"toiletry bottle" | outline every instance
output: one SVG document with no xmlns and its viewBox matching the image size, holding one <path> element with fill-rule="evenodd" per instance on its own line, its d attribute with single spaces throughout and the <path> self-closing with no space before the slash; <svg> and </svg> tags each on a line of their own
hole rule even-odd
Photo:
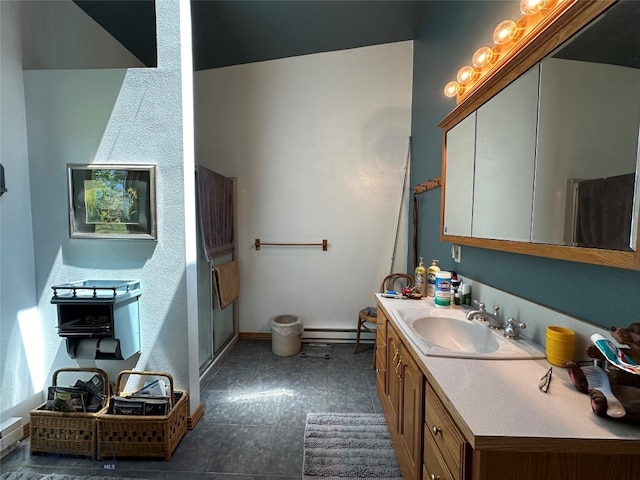
<svg viewBox="0 0 640 480">
<path fill-rule="evenodd" d="M 420 257 L 420 261 L 419 265 L 415 269 L 415 292 L 422 296 L 426 296 L 425 282 L 426 272 L 423 262 L 423 257 Z"/>
<path fill-rule="evenodd" d="M 438 266 L 438 259 L 432 260 L 432 264 L 428 267 L 427 272 L 427 289 L 426 296 L 434 297 L 435 293 L 436 274 L 441 270 Z"/>
<path fill-rule="evenodd" d="M 449 307 L 451 304 L 452 289 L 451 288 L 451 272 L 445 271 L 439 271 L 436 275 L 435 291 L 434 300 L 436 306 L 441 307 Z"/>
<path fill-rule="evenodd" d="M 461 288 L 462 294 L 462 304 L 465 305 L 471 305 L 471 285 L 467 283 L 463 283 L 460 288 Z"/>
</svg>

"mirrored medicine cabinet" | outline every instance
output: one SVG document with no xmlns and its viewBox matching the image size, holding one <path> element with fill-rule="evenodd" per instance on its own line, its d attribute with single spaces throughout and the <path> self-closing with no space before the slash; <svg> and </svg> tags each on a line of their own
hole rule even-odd
<svg viewBox="0 0 640 480">
<path fill-rule="evenodd" d="M 640 251 L 638 245 L 640 198 L 640 28 L 640 1 L 616 1 L 576 2 L 524 49 L 513 57 L 499 71 L 462 101 L 439 125 L 444 130 L 441 241 L 526 254 L 631 269 L 640 269 Z"/>
</svg>

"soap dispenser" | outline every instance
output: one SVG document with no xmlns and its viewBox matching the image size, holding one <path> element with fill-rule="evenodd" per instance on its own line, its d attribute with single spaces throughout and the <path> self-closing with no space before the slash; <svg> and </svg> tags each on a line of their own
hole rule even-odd
<svg viewBox="0 0 640 480">
<path fill-rule="evenodd" d="M 426 296 L 425 282 L 426 270 L 423 263 L 423 257 L 420 257 L 420 261 L 419 265 L 415 269 L 415 274 L 414 278 L 415 282 L 415 292 L 422 296 Z"/>
<path fill-rule="evenodd" d="M 427 289 L 426 296 L 435 297 L 436 274 L 441 271 L 440 270 L 437 259 L 433 259 L 432 264 L 428 267 L 427 272 Z"/>
</svg>

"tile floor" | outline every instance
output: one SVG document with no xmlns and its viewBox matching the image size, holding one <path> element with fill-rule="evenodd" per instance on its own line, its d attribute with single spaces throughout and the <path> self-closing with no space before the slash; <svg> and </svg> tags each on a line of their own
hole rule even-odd
<svg viewBox="0 0 640 480">
<path fill-rule="evenodd" d="M 170 461 L 129 459 L 93 460 L 46 455 L 30 455 L 28 439 L 0 462 L 0 472 L 21 471 L 82 475 L 97 475 L 130 478 L 159 479 L 283 479 L 300 479 L 302 471 L 304 426 L 308 412 L 364 413 L 381 413 L 381 408 L 375 389 L 375 374 L 371 367 L 372 345 L 362 345 L 358 354 L 353 354 L 353 344 L 332 344 L 330 358 L 307 356 L 278 357 L 271 352 L 271 341 L 240 341 L 224 360 L 215 374 L 201 392 L 201 402 L 206 413 L 193 431 L 187 432 Z"/>
</svg>

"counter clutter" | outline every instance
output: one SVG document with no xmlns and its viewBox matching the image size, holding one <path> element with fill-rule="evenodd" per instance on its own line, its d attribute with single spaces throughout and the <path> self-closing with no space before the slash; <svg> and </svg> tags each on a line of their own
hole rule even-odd
<svg viewBox="0 0 640 480">
<path fill-rule="evenodd" d="M 376 364 L 379 394 L 405 478 L 421 478 L 486 479 L 566 479 L 611 478 L 640 479 L 640 427 L 620 423 L 594 415 L 590 410 L 588 397 L 576 391 L 565 368 L 554 367 L 546 395 L 539 390 L 539 383 L 551 366 L 546 359 L 492 360 L 430 357 L 420 353 L 399 327 L 393 312 L 403 308 L 433 308 L 433 299 L 411 301 L 386 298 L 377 294 L 378 310 L 388 321 L 377 337 Z M 413 416 L 413 423 L 423 426 L 422 434 L 410 440 L 400 427 L 407 429 L 407 419 L 403 418 L 410 410 Z M 445 438 L 442 425 L 428 425 L 434 410 L 447 418 L 443 423 L 456 433 Z M 423 380 L 402 376 L 414 363 Z"/>
</svg>

